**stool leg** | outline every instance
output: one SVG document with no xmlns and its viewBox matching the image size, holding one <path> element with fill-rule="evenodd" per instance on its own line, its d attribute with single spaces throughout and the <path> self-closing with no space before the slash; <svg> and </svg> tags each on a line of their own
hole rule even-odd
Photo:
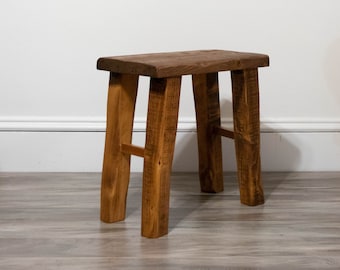
<svg viewBox="0 0 340 270">
<path fill-rule="evenodd" d="M 234 134 L 237 162 L 239 186 L 241 201 L 244 204 L 252 206 L 258 205 L 264 203 L 264 197 L 261 178 L 260 142 L 260 130 L 259 107 L 259 90 L 257 69 L 249 69 L 245 70 L 231 71 L 232 82 L 233 102 Z"/>
<path fill-rule="evenodd" d="M 193 75 L 193 87 L 196 113 L 198 146 L 199 158 L 199 170 L 201 190 L 203 192 L 211 192 L 211 193 L 223 191 L 223 174 L 222 159 L 221 136 L 215 133 L 212 128 L 221 126 L 220 113 L 219 94 L 218 77 L 218 73 L 210 73 L 208 74 L 201 74 Z"/>
<path fill-rule="evenodd" d="M 126 201 L 130 172 L 130 155 L 122 153 L 120 147 L 122 143 L 131 144 L 132 132 L 135 103 L 137 93 L 138 79 L 138 75 L 133 75 L 117 74 L 111 73 L 108 92 L 107 115 L 107 125 L 102 176 L 101 195 L 101 220 L 105 222 L 114 222 L 124 220 L 126 208 Z"/>
<path fill-rule="evenodd" d="M 159 79 L 151 78 L 149 101 L 148 110 L 144 159 L 143 187 L 142 200 L 142 235 L 151 238 L 156 238 L 168 233 L 169 200 L 170 188 L 170 178 L 177 126 L 180 90 L 181 82 L 181 77 L 175 77 L 173 78 L 165 78 Z"/>
</svg>

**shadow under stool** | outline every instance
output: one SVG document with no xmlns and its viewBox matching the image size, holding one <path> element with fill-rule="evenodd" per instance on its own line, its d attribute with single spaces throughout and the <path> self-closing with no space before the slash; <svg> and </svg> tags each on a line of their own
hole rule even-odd
<svg viewBox="0 0 340 270">
<path fill-rule="evenodd" d="M 102 176 L 101 197 L 101 220 L 108 223 L 125 220 L 126 202 L 130 173 L 130 155 L 144 157 L 142 196 L 142 236 L 155 238 L 168 234 L 170 180 L 178 118 L 179 101 L 182 75 L 192 75 L 197 126 L 200 183 L 202 192 L 214 193 L 223 191 L 223 180 L 221 136 L 232 138 L 235 142 L 237 169 L 241 203 L 252 206 L 265 203 L 261 179 L 259 103 L 258 68 L 270 65 L 268 55 L 219 50 L 204 50 L 109 57 L 98 58 L 97 69 L 110 71 L 108 95 L 106 136 Z M 150 84 L 147 119 L 145 148 L 132 145 L 132 132 L 139 75 L 150 76 Z M 230 131 L 221 127 L 218 76 L 218 71 L 231 71 L 234 131 Z"/>
</svg>

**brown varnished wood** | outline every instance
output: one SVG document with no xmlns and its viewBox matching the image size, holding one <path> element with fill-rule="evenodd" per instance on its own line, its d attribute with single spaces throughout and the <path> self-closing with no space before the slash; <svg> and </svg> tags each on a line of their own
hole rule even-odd
<svg viewBox="0 0 340 270">
<path fill-rule="evenodd" d="M 168 233 L 169 200 L 170 188 L 170 177 L 176 136 L 180 90 L 181 82 L 181 77 L 160 79 L 151 78 L 147 121 L 146 138 L 144 157 L 143 188 L 142 201 L 142 235 L 151 238 L 156 238 Z"/>
<path fill-rule="evenodd" d="M 107 114 L 107 125 L 102 176 L 101 197 L 101 213 L 100 211 L 101 220 L 105 222 L 114 222 L 122 220 L 125 218 L 127 192 L 128 188 L 130 172 L 130 154 L 123 153 L 121 150 L 121 144 L 131 144 L 133 121 L 138 82 L 138 75 L 132 75 L 111 73 L 110 77 L 108 93 Z"/>
<path fill-rule="evenodd" d="M 219 126 L 216 126 L 213 128 L 215 133 L 221 136 L 226 137 L 232 139 L 234 139 L 234 132 L 223 128 Z"/>
<path fill-rule="evenodd" d="M 202 50 L 200 51 L 191 51 L 181 52 L 161 53 L 145 54 L 122 56 L 100 58 L 97 63 L 97 68 L 101 70 L 105 70 L 113 72 L 135 74 L 149 76 L 157 78 L 166 77 L 179 76 L 187 74 L 194 74 L 207 73 L 230 70 L 237 70 L 267 66 L 269 65 L 269 56 L 261 54 L 239 52 L 219 50 Z"/>
<path fill-rule="evenodd" d="M 223 191 L 223 178 L 222 157 L 221 138 L 214 130 L 214 126 L 221 126 L 220 113 L 218 74 L 216 73 L 209 73 L 207 74 L 199 74 L 193 75 L 193 86 L 196 112 L 197 132 L 199 159 L 199 169 L 201 189 L 204 192 L 218 192 Z"/>
<path fill-rule="evenodd" d="M 252 206 L 258 205 L 264 203 L 264 197 L 261 178 L 260 140 L 259 96 L 258 75 L 257 69 L 246 69 L 246 70 L 231 71 L 232 82 L 233 102 L 234 136 L 237 162 L 237 166 L 241 203 Z"/>
<path fill-rule="evenodd" d="M 129 144 L 121 144 L 121 150 L 124 154 L 125 153 L 141 157 L 144 157 L 144 148 L 135 145 Z"/>
<path fill-rule="evenodd" d="M 197 122 L 198 147 L 201 190 L 205 192 L 218 192 L 223 191 L 221 136 L 235 139 L 238 174 L 241 202 L 248 205 L 258 205 L 264 202 L 261 178 L 259 113 L 259 96 L 257 68 L 270 65 L 268 55 L 217 50 L 197 51 L 121 56 L 100 58 L 97 63 L 97 67 L 111 72 L 108 104 L 107 129 L 102 180 L 101 211 L 101 219 L 107 223 L 125 219 L 126 200 L 130 169 L 130 155 L 136 155 L 144 158 L 142 205 L 142 235 L 151 238 L 159 237 L 168 233 L 170 177 L 176 134 L 181 79 L 181 75 L 192 74 Z M 145 149 L 131 144 L 134 109 L 139 75 L 151 76 Z M 232 74 L 233 107 L 234 115 L 234 132 L 221 128 L 218 79 L 218 71 L 230 70 Z"/>
</svg>

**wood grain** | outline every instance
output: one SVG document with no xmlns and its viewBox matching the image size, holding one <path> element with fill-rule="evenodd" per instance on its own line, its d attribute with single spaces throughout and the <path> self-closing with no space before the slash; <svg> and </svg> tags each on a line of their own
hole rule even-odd
<svg viewBox="0 0 340 270">
<path fill-rule="evenodd" d="M 201 190 L 205 192 L 222 192 L 223 186 L 221 135 L 235 139 L 239 179 L 241 202 L 248 205 L 256 205 L 264 203 L 261 179 L 259 131 L 259 122 L 257 68 L 269 65 L 268 55 L 217 50 L 205 50 L 168 53 L 163 53 L 110 57 L 100 58 L 97 63 L 98 69 L 109 70 L 111 75 L 109 91 L 106 138 L 102 182 L 101 209 L 101 219 L 107 223 L 125 219 L 126 200 L 130 169 L 130 154 L 144 157 L 143 191 L 142 204 L 142 236 L 154 238 L 168 234 L 169 195 L 170 177 L 177 126 L 181 78 L 184 74 L 192 74 L 196 113 L 199 155 L 199 166 Z M 132 127 L 139 75 L 151 76 L 148 110 L 145 149 L 131 145 Z M 233 100 L 235 131 L 231 132 L 221 128 L 218 77 L 218 71 L 232 70 Z"/>
<path fill-rule="evenodd" d="M 133 120 L 138 83 L 138 76 L 134 75 L 120 74 L 111 73 L 110 77 L 108 93 L 107 114 L 107 124 L 102 177 L 101 200 L 101 212 L 100 216 L 102 221 L 107 222 L 115 222 L 125 219 L 126 199 L 129 183 L 130 169 L 130 155 L 121 151 L 121 144 L 131 144 L 132 134 Z"/>
<path fill-rule="evenodd" d="M 135 145 L 129 144 L 121 144 L 121 150 L 124 154 L 125 153 L 141 157 L 144 157 L 144 148 Z"/>
<path fill-rule="evenodd" d="M 247 70 L 231 71 L 232 82 L 233 102 L 234 136 L 240 193 L 241 203 L 252 206 L 258 205 L 264 203 L 264 198 L 261 177 L 260 139 L 259 97 L 258 74 L 256 69 L 245 69 Z"/>
<path fill-rule="evenodd" d="M 148 113 L 147 117 L 146 138 L 144 157 L 143 184 L 142 213 L 142 235 L 146 237 L 155 238 L 167 234 L 168 230 L 168 223 L 170 184 L 170 179 L 177 127 L 179 102 L 181 82 L 181 77 L 161 79 L 151 78 L 150 87 Z"/>
<path fill-rule="evenodd" d="M 199 168 L 201 191 L 206 192 L 219 192 L 223 191 L 223 177 L 222 158 L 221 137 L 214 131 L 214 127 L 218 127 L 221 125 L 220 114 L 219 92 L 218 77 L 218 73 L 211 73 L 207 74 L 199 74 L 193 75 L 193 85 L 196 115 L 197 131 L 197 135 L 199 158 Z"/>
<path fill-rule="evenodd" d="M 263 67 L 269 65 L 269 56 L 262 54 L 229 51 L 221 50 L 203 50 L 199 51 L 193 51 L 177 52 L 144 54 L 123 56 L 109 57 L 103 57 L 97 60 L 97 69 L 120 73 L 136 74 L 154 77 L 157 78 L 179 76 L 189 74 L 193 74 L 208 73 L 229 70 L 237 70 L 251 68 Z"/>
<path fill-rule="evenodd" d="M 147 269 L 191 269 L 210 269 L 214 270 L 231 269 L 254 269 L 258 270 L 287 269 L 319 269 L 334 270 L 340 268 L 340 172 L 326 173 L 262 173 L 266 198 L 266 204 L 254 207 L 246 207 L 239 203 L 239 193 L 236 174 L 224 174 L 226 191 L 216 194 L 201 193 L 197 184 L 198 175 L 191 173 L 173 174 L 171 178 L 171 199 L 169 235 L 158 239 L 149 239 L 140 237 L 140 222 L 142 187 L 141 174 L 131 174 L 130 186 L 128 195 L 127 216 L 124 221 L 111 224 L 98 222 L 101 173 L 8 173 L 0 172 L 0 270 L 60 270 Z"/>
<path fill-rule="evenodd" d="M 220 127 L 217 126 L 213 127 L 213 132 L 221 136 L 226 137 L 232 139 L 234 139 L 234 133 L 233 131 Z"/>
</svg>

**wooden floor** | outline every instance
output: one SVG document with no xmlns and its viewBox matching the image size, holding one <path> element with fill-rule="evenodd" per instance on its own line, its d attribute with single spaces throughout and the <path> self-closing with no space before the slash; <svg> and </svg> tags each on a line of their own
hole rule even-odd
<svg viewBox="0 0 340 270">
<path fill-rule="evenodd" d="M 100 174 L 39 173 L 35 174 L 0 173 L 0 270 L 29 269 L 33 270 L 50 269 L 63 269 L 67 270 L 82 269 L 272 269 L 340 269 L 340 173 L 267 173 L 263 174 L 266 199 L 266 204 L 258 207 L 249 207 L 240 205 L 235 175 L 225 175 L 225 192 L 213 195 L 199 193 L 198 178 L 196 174 L 178 174 L 172 176 L 170 223 L 170 235 L 157 239 L 147 239 L 140 236 L 141 175 L 132 175 L 128 203 L 128 217 L 123 223 L 106 224 L 99 222 L 99 200 Z"/>
</svg>

